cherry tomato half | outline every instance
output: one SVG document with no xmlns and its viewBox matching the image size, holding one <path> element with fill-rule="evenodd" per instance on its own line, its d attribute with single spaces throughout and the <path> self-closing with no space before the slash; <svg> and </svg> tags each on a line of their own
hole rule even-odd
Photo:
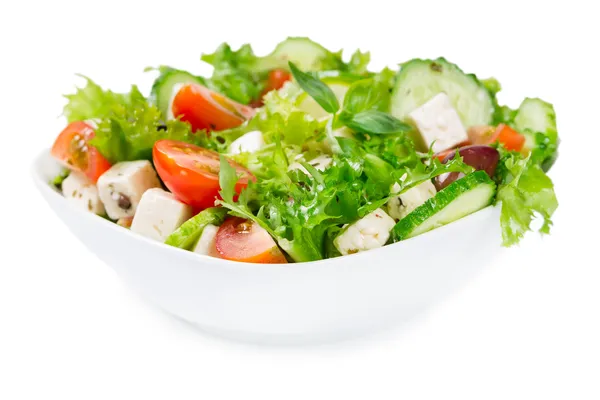
<svg viewBox="0 0 600 400">
<path fill-rule="evenodd" d="M 231 217 L 224 222 L 219 229 L 216 236 L 216 247 L 218 252 L 222 258 L 230 260 L 253 263 L 287 263 L 287 260 L 269 233 L 257 224 L 237 217 Z"/>
<path fill-rule="evenodd" d="M 183 202 L 199 210 L 214 206 L 214 202 L 220 190 L 219 180 L 220 162 L 219 153 L 191 144 L 170 140 L 158 140 L 153 147 L 153 161 L 158 174 L 172 193 Z M 240 177 L 235 188 L 238 193 L 247 186 L 249 180 L 256 180 L 251 172 L 233 161 L 229 160 L 230 165 L 234 167 Z"/>
<path fill-rule="evenodd" d="M 291 73 L 283 69 L 274 69 L 269 72 L 267 84 L 266 91 L 277 90 L 283 87 L 286 82 L 292 79 Z"/>
<path fill-rule="evenodd" d="M 100 153 L 96 148 L 88 144 L 88 141 L 94 137 L 95 133 L 93 128 L 89 123 L 78 121 L 69 124 L 59 135 L 52 146 L 51 155 L 61 162 L 65 166 L 70 169 L 84 173 L 89 179 L 95 183 L 101 175 L 109 169 L 111 165 Z"/>
<path fill-rule="evenodd" d="M 292 80 L 292 75 L 287 71 L 283 69 L 274 69 L 269 72 L 267 80 L 265 89 L 261 92 L 258 98 L 253 100 L 250 104 L 250 106 L 255 108 L 262 107 L 264 104 L 263 99 L 266 94 L 273 90 L 277 90 L 282 88 L 286 82 Z"/>
<path fill-rule="evenodd" d="M 172 108 L 173 115 L 180 118 L 183 121 L 190 123 L 194 131 L 204 129 L 208 131 L 218 131 L 237 127 L 253 116 L 255 112 L 253 108 L 236 102 L 218 93 L 214 92 L 199 84 L 188 84 L 181 87 L 173 99 Z"/>
</svg>

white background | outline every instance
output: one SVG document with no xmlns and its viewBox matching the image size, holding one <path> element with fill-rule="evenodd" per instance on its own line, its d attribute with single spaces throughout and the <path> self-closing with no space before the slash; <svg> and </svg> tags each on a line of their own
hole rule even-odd
<svg viewBox="0 0 600 400">
<path fill-rule="evenodd" d="M 461 2 L 455 1 L 369 2 L 279 1 L 271 5 L 261 1 L 132 2 L 107 0 L 90 2 L 60 0 L 39 2 L 3 2 L 0 6 L 0 112 L 1 117 L 0 276 L 0 399 L 399 399 L 600 399 L 600 306 L 598 170 L 600 65 L 598 58 L 600 32 L 591 1 L 545 2 Z M 519 247 L 507 250 L 501 259 L 480 260 L 489 265 L 477 278 L 410 326 L 358 341 L 320 347 L 268 348 L 234 343 L 203 335 L 146 305 L 124 287 L 109 267 L 99 262 L 68 232 L 35 191 L 28 173 L 32 156 L 50 144 L 65 122 L 59 116 L 64 102 L 61 96 L 81 82 L 73 75 L 80 72 L 113 89 L 124 90 L 133 82 L 147 89 L 153 77 L 142 72 L 143 67 L 170 64 L 202 73 L 199 53 L 213 50 L 221 41 L 250 42 L 263 54 L 288 35 L 309 35 L 329 48 L 371 49 L 374 68 L 418 57 L 444 56 L 483 77 L 495 75 L 505 87 L 500 100 L 516 107 L 524 96 L 538 96 L 556 104 L 562 141 L 561 156 L 552 173 L 561 205 L 556 214 L 553 234 L 541 240 L 532 234 Z"/>
</svg>

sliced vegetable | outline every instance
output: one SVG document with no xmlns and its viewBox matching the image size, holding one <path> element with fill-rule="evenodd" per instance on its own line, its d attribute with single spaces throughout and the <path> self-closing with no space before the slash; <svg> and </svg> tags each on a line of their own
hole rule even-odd
<svg viewBox="0 0 600 400">
<path fill-rule="evenodd" d="M 151 95 L 150 97 L 157 106 L 165 118 L 172 117 L 173 113 L 171 108 L 173 99 L 178 90 L 177 89 L 186 84 L 190 84 L 194 83 L 199 84 L 205 84 L 205 79 L 195 76 L 188 72 L 169 68 L 164 71 L 154 82 L 151 91 Z"/>
<path fill-rule="evenodd" d="M 201 57 L 214 68 L 207 79 L 169 67 L 159 67 L 149 99 L 134 85 L 128 93 L 113 93 L 87 79 L 87 84 L 69 96 L 63 113 L 71 123 L 55 142 L 51 153 L 96 190 L 111 219 L 126 227 L 131 221 L 111 212 L 110 203 L 132 217 L 141 193 L 148 193 L 145 215 L 135 220 L 148 222 L 144 228 L 131 231 L 158 238 L 152 231 L 161 231 L 159 240 L 196 253 L 247 262 L 313 261 L 377 247 L 387 242 L 390 227 L 394 227 L 391 241 L 406 239 L 455 220 L 488 205 L 494 198 L 502 203 L 501 223 L 504 245 L 517 244 L 536 215 L 543 218 L 542 234 L 548 232 L 557 202 L 550 179 L 543 173 L 557 157 L 558 138 L 553 106 L 539 99 L 525 99 L 517 111 L 499 104 L 496 96 L 502 86 L 493 78 L 481 81 L 442 58 L 431 60 L 413 59 L 395 70 L 368 71 L 369 52 L 356 51 L 348 62 L 342 61 L 342 51 L 333 52 L 306 38 L 287 38 L 268 56 L 257 56 L 247 43 L 234 50 L 225 42 L 213 53 Z M 106 185 L 109 166 L 143 163 L 151 169 L 150 159 L 170 194 L 161 189 L 144 192 L 147 182 L 124 179 L 119 191 Z M 393 220 L 387 229 L 366 217 L 387 205 Z M 162 186 L 153 169 L 151 186 Z M 61 186 L 67 189 L 73 181 L 68 177 Z M 356 224 L 361 225 L 360 233 L 347 228 Z M 164 207 L 157 207 L 155 199 L 165 200 Z M 121 202 L 124 193 L 133 206 Z M 54 182 L 57 188 L 63 180 L 59 175 Z M 139 197 L 130 196 L 129 188 Z"/>
<path fill-rule="evenodd" d="M 153 161 L 159 175 L 169 190 L 181 201 L 197 209 L 202 210 L 213 206 L 220 190 L 219 181 L 220 161 L 218 153 L 201 147 L 186 143 L 167 140 L 156 141 L 153 152 Z M 229 159 L 230 165 L 235 168 L 238 178 L 234 189 L 239 193 L 250 181 L 255 179 L 248 170 Z"/>
<path fill-rule="evenodd" d="M 185 222 L 174 232 L 166 239 L 165 243 L 169 245 L 187 250 L 191 250 L 202 234 L 205 227 L 209 225 L 216 225 L 218 226 L 222 224 L 227 214 L 227 210 L 219 207 L 212 207 L 204 210 Z"/>
<path fill-rule="evenodd" d="M 253 108 L 238 103 L 222 95 L 212 91 L 201 85 L 195 84 L 188 84 L 181 87 L 173 99 L 172 109 L 175 117 L 180 117 L 181 120 L 190 123 L 194 131 L 202 130 L 213 131 L 217 131 L 234 128 L 240 125 L 253 116 L 255 112 Z"/>
<path fill-rule="evenodd" d="M 507 150 L 514 151 L 520 151 L 523 147 L 526 140 L 525 136 L 521 135 L 521 134 L 505 124 L 500 124 L 497 128 L 495 134 L 494 142 L 498 142 L 504 145 Z"/>
<path fill-rule="evenodd" d="M 552 165 L 557 157 L 559 144 L 556 120 L 556 116 L 553 105 L 538 98 L 526 98 L 521 104 L 514 119 L 514 125 L 515 129 L 525 135 L 526 139 L 524 149 L 532 154 L 531 158 L 535 163 L 542 164 L 544 170 L 548 170 Z"/>
<path fill-rule="evenodd" d="M 290 37 L 277 45 L 274 51 L 268 56 L 263 59 L 259 63 L 261 69 L 283 68 L 288 68 L 288 62 L 292 62 L 297 65 L 300 70 L 305 71 L 313 71 L 333 69 L 337 69 L 341 64 L 341 60 L 322 46 L 305 37 Z"/>
<path fill-rule="evenodd" d="M 470 142 L 473 144 L 483 145 L 488 144 L 492 144 L 496 142 L 503 144 L 506 149 L 512 151 L 521 151 L 525 142 L 525 136 L 516 131 L 506 124 L 500 124 L 496 127 L 482 125 L 484 126 L 476 126 L 469 128 L 468 133 Z"/>
<path fill-rule="evenodd" d="M 487 125 L 491 123 L 494 108 L 490 94 L 474 75 L 465 74 L 455 65 L 442 58 L 434 60 L 415 59 L 403 64 L 397 77 L 396 84 L 392 94 L 391 109 L 391 114 L 402 120 L 406 118 L 410 112 L 423 105 L 433 97 L 442 92 L 447 94 L 453 106 L 457 111 L 464 126 L 468 127 L 476 125 Z"/>
<path fill-rule="evenodd" d="M 273 90 L 277 90 L 283 87 L 285 83 L 291 80 L 293 76 L 289 72 L 284 69 L 275 69 L 269 72 L 268 77 L 267 84 L 265 89 L 267 93 L 268 92 Z"/>
<path fill-rule="evenodd" d="M 89 142 L 95 135 L 94 129 L 91 124 L 84 122 L 79 121 L 71 123 L 60 133 L 51 150 L 52 156 L 58 160 L 67 168 L 84 173 L 94 184 L 103 173 L 110 169 L 111 165 L 94 146 L 90 145 Z"/>
<path fill-rule="evenodd" d="M 287 263 L 287 260 L 273 239 L 267 231 L 254 222 L 235 217 L 230 217 L 222 224 L 217 233 L 216 240 L 216 247 L 218 252 L 222 258 L 235 261 L 254 263 Z"/>
<path fill-rule="evenodd" d="M 490 205 L 493 201 L 496 190 L 496 185 L 484 171 L 477 171 L 454 182 L 417 208 L 396 224 L 392 231 L 392 241 L 396 242 L 410 238 L 455 221 Z"/>
</svg>

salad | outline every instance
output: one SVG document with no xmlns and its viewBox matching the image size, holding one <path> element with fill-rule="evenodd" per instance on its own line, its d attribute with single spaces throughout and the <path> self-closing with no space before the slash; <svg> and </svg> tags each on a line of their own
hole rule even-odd
<svg viewBox="0 0 600 400">
<path fill-rule="evenodd" d="M 148 97 L 135 84 L 128 93 L 117 93 L 100 87 L 90 79 L 67 98 L 64 115 L 69 123 L 55 141 L 50 153 L 66 168 L 53 182 L 68 201 L 136 233 L 185 250 L 230 260 L 259 263 L 305 262 L 353 254 L 408 239 L 454 221 L 490 205 L 501 203 L 502 240 L 506 247 L 517 243 L 529 229 L 534 218 L 543 219 L 539 232 L 549 233 L 552 215 L 558 205 L 552 183 L 546 173 L 556 159 L 559 142 L 553 105 L 537 98 L 526 98 L 516 110 L 498 103 L 497 94 L 501 88 L 496 78 L 482 79 L 466 73 L 444 58 L 408 60 L 395 69 L 369 70 L 370 53 L 355 51 L 348 60 L 306 38 L 287 38 L 265 57 L 256 55 L 249 44 L 235 50 L 223 43 L 214 53 L 202 55 L 201 60 L 214 66 L 212 76 L 203 76 L 164 65 L 147 71 L 157 75 Z"/>
</svg>

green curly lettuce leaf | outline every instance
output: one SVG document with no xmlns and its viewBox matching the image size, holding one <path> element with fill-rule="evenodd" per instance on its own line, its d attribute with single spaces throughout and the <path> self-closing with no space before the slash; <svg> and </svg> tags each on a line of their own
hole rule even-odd
<svg viewBox="0 0 600 400">
<path fill-rule="evenodd" d="M 245 44 L 235 51 L 225 42 L 218 47 L 214 53 L 201 55 L 201 59 L 214 67 L 213 73 L 209 81 L 209 87 L 221 93 L 234 100 L 244 104 L 249 104 L 252 100 L 260 98 L 260 95 L 265 86 L 265 74 L 257 71 L 255 67 L 258 60 L 249 44 Z"/>
<path fill-rule="evenodd" d="M 552 182 L 539 165 L 532 160 L 531 156 L 524 158 L 518 153 L 504 151 L 496 175 L 496 179 L 499 183 L 496 201 L 502 203 L 501 214 L 501 222 L 503 242 L 503 246 L 510 246 L 519 242 L 527 231 L 531 231 L 531 222 L 537 214 L 542 217 L 544 222 L 538 231 L 542 234 L 548 234 L 552 225 L 551 217 L 558 206 L 558 202 L 554 191 L 554 187 Z"/>
<path fill-rule="evenodd" d="M 68 101 L 63 110 L 63 114 L 66 118 L 68 122 L 80 121 L 103 118 L 109 115 L 116 104 L 129 105 L 132 101 L 131 94 L 128 93 L 122 94 L 115 93 L 109 90 L 104 90 L 89 78 L 82 75 L 78 75 L 85 79 L 86 83 L 84 87 L 77 88 L 75 93 L 64 96 Z"/>
<path fill-rule="evenodd" d="M 235 185 L 238 179 L 233 168 L 222 158 L 220 178 L 222 205 L 235 215 L 254 221 L 266 229 L 289 256 L 297 262 L 318 260 L 336 254 L 331 244 L 343 225 L 352 223 L 385 204 L 391 196 L 390 189 L 394 183 L 399 183 L 401 192 L 445 172 L 468 172 L 472 169 L 457 159 L 445 165 L 436 160 L 427 165 L 419 159 L 414 166 L 397 169 L 376 155 L 367 152 L 359 140 L 338 138 L 343 153 L 334 154 L 332 165 L 321 172 L 308 163 L 300 162 L 306 172 L 299 170 L 287 171 L 286 156 L 279 147 L 279 157 L 272 158 L 270 162 L 278 166 L 269 167 L 281 173 L 252 183 L 235 200 Z"/>
<path fill-rule="evenodd" d="M 169 139 L 198 144 L 211 149 L 216 148 L 218 143 L 215 139 L 211 139 L 203 132 L 192 133 L 189 124 L 176 120 L 165 122 L 158 108 L 147 100 L 135 85 L 131 88 L 130 92 L 121 94 L 103 89 L 87 77 L 86 87 L 77 90 L 75 94 L 68 95 L 69 102 L 65 107 L 65 115 L 69 121 L 86 120 L 93 119 L 96 124 L 95 135 L 89 142 L 111 163 L 144 159 L 151 160 L 152 156 L 152 148 L 155 142 L 162 139 Z"/>
</svg>

